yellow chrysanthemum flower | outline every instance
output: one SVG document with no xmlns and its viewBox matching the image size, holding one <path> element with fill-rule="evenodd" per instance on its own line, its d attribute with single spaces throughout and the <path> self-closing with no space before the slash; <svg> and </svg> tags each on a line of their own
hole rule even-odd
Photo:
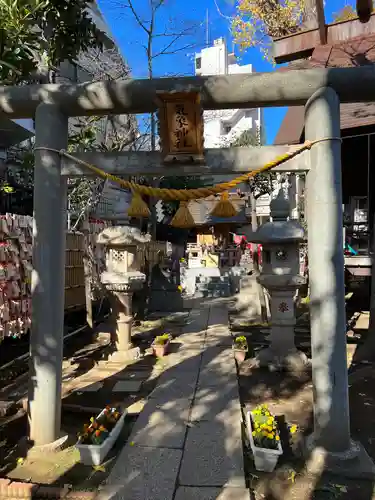
<svg viewBox="0 0 375 500">
<path fill-rule="evenodd" d="M 290 433 L 293 434 L 297 432 L 297 427 L 296 425 L 292 425 L 290 428 Z"/>
<path fill-rule="evenodd" d="M 276 441 L 280 441 L 280 438 L 277 434 L 275 438 Z"/>
</svg>

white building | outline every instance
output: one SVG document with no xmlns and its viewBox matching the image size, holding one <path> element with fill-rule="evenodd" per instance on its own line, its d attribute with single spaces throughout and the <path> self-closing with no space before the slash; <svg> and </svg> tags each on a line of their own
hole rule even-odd
<svg viewBox="0 0 375 500">
<path fill-rule="evenodd" d="M 261 107 L 251 109 L 238 109 L 214 111 L 204 111 L 204 128 L 205 148 L 211 148 L 228 146 L 245 131 L 249 130 L 253 132 L 255 137 L 259 137 L 263 123 L 263 115 Z M 251 64 L 241 66 L 237 63 L 234 53 L 229 53 L 223 38 L 216 39 L 211 47 L 204 48 L 200 53 L 195 54 L 195 74 L 204 76 L 213 75 L 242 74 L 250 74 L 254 71 Z"/>
</svg>

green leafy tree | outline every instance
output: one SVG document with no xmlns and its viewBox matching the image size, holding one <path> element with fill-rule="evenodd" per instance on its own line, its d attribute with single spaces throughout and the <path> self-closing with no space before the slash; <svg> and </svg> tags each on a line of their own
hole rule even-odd
<svg viewBox="0 0 375 500">
<path fill-rule="evenodd" d="M 81 51 L 100 46 L 100 33 L 95 26 L 86 10 L 90 3 L 86 0 L 0 0 L 0 76 L 2 84 L 18 84 L 38 80 L 50 80 L 51 73 L 64 61 L 74 62 Z"/>
<path fill-rule="evenodd" d="M 259 174 L 249 179 L 248 184 L 251 196 L 254 197 L 254 201 L 264 194 L 270 193 L 272 186 L 272 180 L 275 176 L 271 173 L 266 173 L 264 174 Z M 231 147 L 260 147 L 263 143 L 263 134 L 262 129 L 258 129 L 256 135 L 250 130 L 246 130 L 231 143 Z"/>
<path fill-rule="evenodd" d="M 90 2 L 86 0 L 0 0 L 0 77 L 2 85 L 15 85 L 36 82 L 48 82 L 53 81 L 53 75 L 58 66 L 64 61 L 72 63 L 76 60 L 80 52 L 94 48 L 101 50 L 100 33 L 96 28 L 87 11 Z M 15 169 L 8 168 L 7 173 L 10 181 L 17 186 L 17 191 L 23 187 L 28 198 L 32 197 L 33 156 L 29 147 L 13 148 L 10 154 L 10 160 Z M 11 193 L 8 183 L 1 183 L 0 190 L 4 193 Z"/>
<path fill-rule="evenodd" d="M 344 7 L 334 14 L 334 21 L 336 22 L 345 21 L 353 19 L 357 17 L 357 14 L 354 8 L 350 5 L 345 5 Z"/>
</svg>

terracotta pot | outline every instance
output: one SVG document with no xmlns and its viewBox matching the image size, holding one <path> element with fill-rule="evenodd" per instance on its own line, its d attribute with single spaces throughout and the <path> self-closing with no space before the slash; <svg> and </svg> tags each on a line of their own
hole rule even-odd
<svg viewBox="0 0 375 500">
<path fill-rule="evenodd" d="M 241 349 L 234 349 L 234 355 L 236 360 L 240 363 L 242 363 L 245 359 L 246 358 L 247 350 Z"/>
<path fill-rule="evenodd" d="M 153 352 L 156 357 L 161 357 L 165 356 L 168 352 L 170 341 L 169 341 L 164 344 L 160 344 L 154 343 L 152 344 Z"/>
</svg>

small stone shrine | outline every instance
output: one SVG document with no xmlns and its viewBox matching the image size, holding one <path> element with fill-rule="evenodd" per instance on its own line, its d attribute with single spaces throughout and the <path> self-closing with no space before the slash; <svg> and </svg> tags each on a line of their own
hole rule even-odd
<svg viewBox="0 0 375 500">
<path fill-rule="evenodd" d="M 110 361 L 126 361 L 139 355 L 132 348 L 131 336 L 132 324 L 132 297 L 134 292 L 141 289 L 147 277 L 140 271 L 141 267 L 139 248 L 146 245 L 150 240 L 150 236 L 141 233 L 137 228 L 125 226 L 115 226 L 104 229 L 98 236 L 97 243 L 106 246 L 106 270 L 101 275 L 101 281 L 110 294 L 110 298 L 112 310 L 112 318 L 114 322 L 114 342 L 116 346 L 116 351 L 111 357 Z"/>
<path fill-rule="evenodd" d="M 260 365 L 275 369 L 285 369 L 293 371 L 298 371 L 307 367 L 309 363 L 308 358 L 294 346 L 294 328 L 296 321 L 294 300 L 297 289 L 305 283 L 305 278 L 299 275 L 299 243 L 304 240 L 304 229 L 297 221 L 288 219 L 290 211 L 289 201 L 285 198 L 282 188 L 280 189 L 277 197 L 271 201 L 270 207 L 272 222 L 265 223 L 255 232 L 252 241 L 263 245 L 262 271 L 257 281 L 269 291 L 271 303 L 271 323 L 270 346 L 260 351 L 256 358 Z"/>
</svg>

